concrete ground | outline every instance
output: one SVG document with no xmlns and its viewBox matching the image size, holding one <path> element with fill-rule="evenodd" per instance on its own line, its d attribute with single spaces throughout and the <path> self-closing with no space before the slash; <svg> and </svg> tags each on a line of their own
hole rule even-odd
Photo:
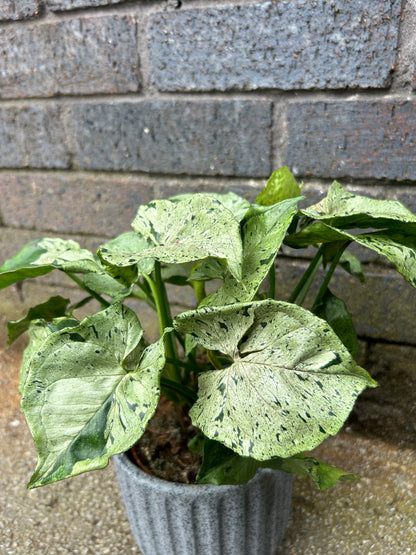
<svg viewBox="0 0 416 555">
<path fill-rule="evenodd" d="M 121 499 L 112 464 L 107 469 L 83 475 L 28 492 L 25 487 L 35 466 L 36 456 L 32 441 L 23 417 L 20 413 L 17 386 L 21 349 L 18 344 L 6 352 L 0 350 L 0 425 L 1 437 L 0 476 L 0 555 L 50 555 L 65 554 L 98 555 L 110 554 L 125 555 L 140 553 L 131 534 Z M 354 483 L 342 484 L 324 492 L 319 491 L 309 482 L 295 478 L 291 519 L 285 540 L 278 551 L 279 555 L 311 555 L 416 554 L 416 449 L 404 442 L 369 437 L 347 427 L 341 434 L 322 445 L 316 454 L 325 461 L 362 476 L 361 480 Z"/>
</svg>

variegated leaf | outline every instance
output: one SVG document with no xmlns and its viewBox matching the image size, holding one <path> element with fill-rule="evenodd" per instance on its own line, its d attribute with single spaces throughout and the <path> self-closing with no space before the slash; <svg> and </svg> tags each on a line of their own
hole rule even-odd
<svg viewBox="0 0 416 555">
<path fill-rule="evenodd" d="M 100 256 L 105 262 L 117 266 L 128 266 L 146 259 L 156 260 L 167 263 L 180 263 L 201 260 L 210 256 L 226 259 L 231 273 L 237 280 L 241 280 L 242 246 L 239 224 L 228 209 L 220 202 L 213 198 L 205 195 L 196 194 L 179 201 L 159 200 L 140 207 L 132 225 L 135 231 L 145 240 L 154 246 L 124 256 L 107 248 L 100 248 Z"/>
<path fill-rule="evenodd" d="M 403 233 L 399 233 L 384 231 L 358 235 L 354 238 L 356 242 L 384 256 L 393 263 L 394 263 L 397 269 L 413 287 L 416 287 L 416 236 L 407 236 Z"/>
<path fill-rule="evenodd" d="M 193 335 L 201 345 L 210 350 L 219 350 L 233 359 L 232 365 L 224 369 L 202 373 L 198 380 L 198 399 L 190 412 L 193 423 L 208 437 L 217 440 L 241 455 L 266 460 L 277 456 L 285 457 L 314 448 L 327 437 L 338 432 L 351 410 L 356 398 L 365 387 L 376 385 L 367 372 L 358 366 L 328 324 L 301 307 L 277 301 L 264 301 L 217 308 L 208 307 L 180 314 L 173 322 L 178 331 Z"/>
<path fill-rule="evenodd" d="M 299 198 L 291 199 L 266 207 L 254 205 L 247 214 L 243 226 L 243 279 L 244 287 L 231 275 L 226 277 L 222 286 L 214 293 L 205 298 L 200 306 L 220 306 L 237 302 L 246 302 L 252 300 L 262 282 L 266 277 L 280 247 L 289 226 L 296 211 Z"/>
<path fill-rule="evenodd" d="M 92 253 L 89 251 L 80 247 L 78 243 L 72 240 L 65 240 L 57 238 L 44 238 L 32 242 L 25 246 L 17 255 L 10 259 L 6 260 L 0 268 L 0 289 L 26 278 L 31 278 L 46 274 L 54 269 L 58 269 L 72 273 L 84 273 L 102 271 L 102 269 Z"/>
<path fill-rule="evenodd" d="M 148 276 L 154 269 L 154 259 L 150 258 L 137 258 L 137 254 L 144 250 L 149 248 L 152 244 L 150 240 L 133 231 L 122 234 L 115 238 L 100 246 L 98 253 L 106 266 L 106 271 L 114 278 L 121 281 L 127 285 L 129 285 L 135 281 L 137 277 L 137 272 Z"/>
<path fill-rule="evenodd" d="M 322 222 L 315 222 L 299 232 L 288 236 L 285 241 L 289 246 L 305 247 L 311 244 L 322 243 L 330 243 L 334 241 L 347 241 L 356 242 L 384 256 L 394 264 L 398 270 L 410 284 L 416 287 L 416 237 L 413 233 L 413 223 L 402 223 L 403 231 L 397 231 L 388 229 L 371 233 L 353 235 L 344 230 L 334 228 Z M 409 225 L 409 234 L 405 233 Z"/>
<path fill-rule="evenodd" d="M 208 192 L 203 194 L 217 200 L 218 201 L 231 211 L 236 220 L 239 222 L 242 220 L 250 207 L 250 202 L 243 197 L 231 191 L 227 193 L 220 193 Z M 186 194 L 177 195 L 168 199 L 174 201 L 178 201 L 190 198 L 192 195 L 192 193 Z"/>
<path fill-rule="evenodd" d="M 22 407 L 34 438 L 39 457 L 38 465 L 28 487 L 35 487 L 107 465 L 109 456 L 126 450 L 139 438 L 154 412 L 160 395 L 159 382 L 165 359 L 164 354 L 163 339 L 147 348 L 141 356 L 140 340 L 142 329 L 134 313 L 124 305 L 116 304 L 92 316 L 85 318 L 78 326 L 61 330 L 46 337 L 37 351 L 30 353 L 29 370 L 22 400 Z"/>
<path fill-rule="evenodd" d="M 379 229 L 386 228 L 400 230 L 404 227 L 416 235 L 416 216 L 406 208 L 399 201 L 373 199 L 346 191 L 338 182 L 334 182 L 330 188 L 326 197 L 318 203 L 306 209 L 301 210 L 302 214 L 310 218 L 325 222 L 336 228 L 346 229 L 351 228 L 374 228 Z"/>
</svg>

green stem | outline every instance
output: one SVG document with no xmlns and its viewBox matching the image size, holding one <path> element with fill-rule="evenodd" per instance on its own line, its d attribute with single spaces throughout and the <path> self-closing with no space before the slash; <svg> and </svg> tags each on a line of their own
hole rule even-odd
<svg viewBox="0 0 416 555">
<path fill-rule="evenodd" d="M 223 370 L 223 367 L 221 363 L 216 355 L 213 351 L 207 350 L 207 355 L 209 360 L 216 370 Z"/>
<path fill-rule="evenodd" d="M 174 393 L 184 398 L 189 406 L 193 405 L 197 399 L 197 394 L 193 391 L 187 387 L 183 385 L 169 379 L 165 377 L 161 377 L 161 383 L 162 389 L 165 389 Z"/>
<path fill-rule="evenodd" d="M 339 262 L 342 255 L 345 250 L 350 243 L 348 240 L 339 250 L 333 259 L 330 267 L 326 274 L 324 281 L 323 281 L 313 305 L 312 312 L 315 310 L 322 300 L 325 294 L 328 287 L 330 281 Z"/>
<path fill-rule="evenodd" d="M 71 312 L 84 306 L 94 298 L 90 295 L 80 301 L 69 306 L 68 309 Z"/>
<path fill-rule="evenodd" d="M 112 304 L 106 300 L 101 296 L 91 289 L 80 279 L 75 275 L 73 273 L 67 272 L 66 273 L 67 275 L 84 290 L 91 296 L 97 300 L 101 305 L 105 307 L 108 307 Z"/>
<path fill-rule="evenodd" d="M 323 257 L 323 245 L 321 245 L 301 279 L 294 290 L 291 296 L 289 297 L 288 302 L 293 303 L 297 302 L 298 306 L 302 304 L 304 300 L 318 269 Z M 301 293 L 302 292 L 301 298 L 297 301 L 296 300 Z"/>
<path fill-rule="evenodd" d="M 151 290 L 156 306 L 159 321 L 160 335 L 162 336 L 166 327 L 171 327 L 172 323 L 167 296 L 163 281 L 161 277 L 161 269 L 160 264 L 157 260 L 155 263 L 155 269 L 153 273 L 153 279 L 148 276 L 144 276 Z M 176 345 L 173 334 L 169 333 L 165 335 L 165 341 L 166 357 L 178 360 L 178 355 Z M 181 372 L 177 366 L 167 363 L 165 368 L 166 372 L 166 377 L 178 383 L 181 383 Z"/>
<path fill-rule="evenodd" d="M 269 296 L 270 300 L 275 298 L 276 280 L 275 271 L 275 267 L 274 260 L 269 270 Z"/>
<path fill-rule="evenodd" d="M 166 357 L 166 362 L 180 367 L 185 368 L 191 371 L 196 371 L 195 365 L 190 362 L 187 362 L 172 358 L 168 357 Z"/>
<path fill-rule="evenodd" d="M 156 305 L 152 298 L 148 294 L 140 283 L 136 283 L 139 289 L 139 291 L 132 291 L 130 295 L 132 297 L 137 298 L 144 301 L 148 306 L 154 310 L 156 310 Z"/>
</svg>

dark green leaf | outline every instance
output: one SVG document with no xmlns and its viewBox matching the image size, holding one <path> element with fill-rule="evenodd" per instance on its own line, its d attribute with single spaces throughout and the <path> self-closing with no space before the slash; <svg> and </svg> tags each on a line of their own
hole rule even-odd
<svg viewBox="0 0 416 555">
<path fill-rule="evenodd" d="M 89 273 L 84 275 L 84 283 L 89 290 L 99 294 L 105 294 L 111 297 L 114 302 L 120 301 L 126 297 L 131 293 L 132 286 L 126 287 L 107 273 L 104 272 L 100 273 Z"/>
<path fill-rule="evenodd" d="M 359 476 L 346 472 L 340 469 L 326 464 L 312 457 L 301 454 L 298 454 L 288 458 L 280 458 L 260 463 L 260 467 L 280 470 L 297 475 L 303 478 L 311 478 L 320 490 L 325 490 L 339 482 L 347 482 L 359 479 Z"/>
<path fill-rule="evenodd" d="M 246 457 L 242 457 L 217 441 L 205 438 L 203 446 L 203 462 L 196 479 L 196 483 L 209 483 L 217 485 L 229 484 L 233 485 L 244 484 L 254 477 L 259 467 L 259 462 L 253 459 Z"/>
<path fill-rule="evenodd" d="M 361 264 L 359 260 L 351 253 L 347 250 L 342 253 L 342 255 L 339 264 L 346 272 L 355 277 L 361 282 L 365 282 L 365 277 L 363 273 Z"/>
<path fill-rule="evenodd" d="M 311 245 L 315 246 L 322 243 L 344 242 L 352 237 L 350 234 L 334 228 L 322 222 L 315 222 L 310 224 L 300 231 L 287 236 L 284 240 L 285 244 L 293 248 L 306 248 Z"/>
<path fill-rule="evenodd" d="M 313 311 L 318 317 L 322 318 L 328 322 L 336 334 L 341 340 L 350 353 L 355 357 L 359 350 L 359 346 L 355 329 L 353 324 L 352 317 L 347 308 L 344 301 L 332 294 L 330 290 L 327 289 L 319 305 L 315 307 Z"/>
<path fill-rule="evenodd" d="M 29 328 L 31 321 L 39 319 L 43 319 L 47 322 L 51 321 L 55 318 L 65 315 L 68 305 L 70 301 L 60 296 L 51 297 L 48 301 L 31 308 L 30 308 L 26 316 L 18 320 L 9 322 L 8 325 L 8 343 L 10 344 Z"/>
<path fill-rule="evenodd" d="M 259 468 L 267 468 L 278 470 L 297 475 L 303 478 L 311 478 L 319 489 L 324 490 L 334 485 L 340 481 L 350 481 L 360 478 L 356 475 L 351 474 L 322 462 L 310 456 L 299 454 L 286 458 L 277 458 L 265 461 L 260 461 L 247 457 L 243 457 L 216 441 L 207 438 L 203 439 L 198 438 L 198 446 L 203 455 L 203 463 L 196 479 L 196 483 L 211 483 L 217 485 L 227 484 L 232 485 L 244 484 L 253 478 Z"/>
</svg>

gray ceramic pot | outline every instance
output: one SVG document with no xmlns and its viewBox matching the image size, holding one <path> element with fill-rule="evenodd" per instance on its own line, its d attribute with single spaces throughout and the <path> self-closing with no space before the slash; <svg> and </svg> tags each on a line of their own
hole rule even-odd
<svg viewBox="0 0 416 555">
<path fill-rule="evenodd" d="M 113 458 L 117 474 L 131 527 L 143 555 L 273 555 L 284 536 L 290 512 L 292 484 L 292 476 L 283 472 L 268 470 L 260 470 L 248 484 L 237 486 L 216 486 L 208 484 L 189 485 L 169 482 L 150 476 L 138 468 L 126 455 L 122 454 Z"/>
</svg>

